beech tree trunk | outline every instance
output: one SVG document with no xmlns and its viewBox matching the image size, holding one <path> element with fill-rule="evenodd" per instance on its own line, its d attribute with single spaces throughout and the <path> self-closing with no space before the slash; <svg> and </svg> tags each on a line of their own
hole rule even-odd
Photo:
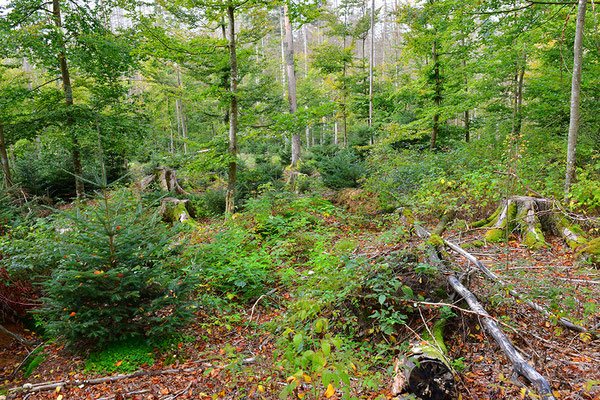
<svg viewBox="0 0 600 400">
<path fill-rule="evenodd" d="M 569 192 L 575 173 L 576 149 L 579 125 L 580 111 L 581 79 L 582 69 L 583 41 L 587 0 L 579 0 L 574 47 L 574 55 L 570 110 L 570 120 L 568 138 L 567 161 L 565 183 L 565 195 Z"/>
<path fill-rule="evenodd" d="M 430 146 L 430 150 L 435 149 L 438 135 L 439 125 L 439 107 L 441 103 L 441 84 L 440 73 L 439 56 L 437 47 L 437 43 L 438 42 L 434 41 L 432 52 L 434 67 L 435 91 L 434 100 L 434 104 L 436 111 L 433 117 L 433 123 Z"/>
<path fill-rule="evenodd" d="M 60 65 L 61 75 L 65 101 L 66 108 L 73 106 L 73 99 L 72 88 L 70 80 L 70 75 L 67 63 L 66 54 L 66 48 L 63 40 L 61 36 L 58 37 L 60 51 L 59 49 L 58 57 Z M 76 195 L 78 198 L 83 197 L 85 190 L 83 181 L 80 178 L 82 174 L 82 168 L 80 156 L 80 151 L 78 139 L 74 136 L 72 139 L 72 146 L 73 168 L 74 170 Z M 52 12 L 56 28 L 62 33 L 62 24 L 60 12 L 60 5 L 59 0 L 53 0 L 53 10 Z M 67 125 L 71 126 L 74 122 L 71 118 L 67 118 Z"/>
<path fill-rule="evenodd" d="M 183 146 L 184 154 L 187 154 L 187 127 L 185 115 L 184 111 L 183 102 L 180 98 L 176 98 L 176 105 L 178 109 L 178 118 L 180 119 L 181 127 L 181 137 L 183 142 Z M 177 81 L 178 89 L 182 90 L 181 80 L 179 68 L 177 64 L 175 64 L 176 68 Z"/>
<path fill-rule="evenodd" d="M 286 3 L 283 7 L 285 31 L 285 56 L 287 76 L 288 97 L 290 114 L 294 114 L 297 110 L 296 87 L 296 81 L 294 67 L 294 60 L 293 39 L 292 28 L 289 16 L 289 11 Z M 301 148 L 300 133 L 296 131 L 293 131 L 291 137 L 291 166 L 296 167 L 299 161 Z"/>
<path fill-rule="evenodd" d="M 228 21 L 229 40 L 230 62 L 230 104 L 229 127 L 229 167 L 228 182 L 226 194 L 226 214 L 233 214 L 235 210 L 235 193 L 237 162 L 237 137 L 238 115 L 237 82 L 238 76 L 235 30 L 235 10 L 232 4 L 227 7 Z"/>
<path fill-rule="evenodd" d="M 12 182 L 11 173 L 9 165 L 9 161 L 6 149 L 6 143 L 4 135 L 3 126 L 0 122 L 0 162 L 3 174 L 3 178 L 5 187 L 8 188 L 12 186 Z"/>
<path fill-rule="evenodd" d="M 371 24 L 370 31 L 371 29 L 370 46 L 370 51 L 369 74 L 369 128 L 373 127 L 373 75 L 374 53 L 374 37 L 375 33 L 374 29 L 375 21 L 374 17 L 375 13 L 375 0 L 371 0 Z M 369 140 L 370 144 L 373 144 L 373 134 L 371 129 L 369 135 Z"/>
</svg>

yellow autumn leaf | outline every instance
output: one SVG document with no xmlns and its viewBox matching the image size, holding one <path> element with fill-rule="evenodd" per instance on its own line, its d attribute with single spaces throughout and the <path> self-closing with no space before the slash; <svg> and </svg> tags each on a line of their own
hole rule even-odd
<svg viewBox="0 0 600 400">
<path fill-rule="evenodd" d="M 121 361 L 117 361 L 115 364 L 116 367 L 119 367 L 123 362 L 123 360 L 119 360 Z"/>
<path fill-rule="evenodd" d="M 258 385 L 257 390 L 262 393 L 266 392 L 265 391 L 265 389 L 263 385 Z"/>
<path fill-rule="evenodd" d="M 333 384 L 329 384 L 325 393 L 325 397 L 328 398 L 332 397 L 333 396 L 335 392 L 335 388 L 331 385 Z"/>
<path fill-rule="evenodd" d="M 61 394 L 57 396 L 56 399 L 57 400 L 62 400 L 63 399 L 63 395 Z"/>
<path fill-rule="evenodd" d="M 285 380 L 289 383 L 293 382 L 297 379 L 296 376 L 292 376 L 294 375 L 290 376 Z"/>
<path fill-rule="evenodd" d="M 310 383 L 312 378 L 308 375 L 307 374 L 303 374 L 304 379 L 306 383 Z"/>
<path fill-rule="evenodd" d="M 357 370 L 357 368 L 354 363 L 350 362 L 349 366 L 355 371 Z"/>
</svg>

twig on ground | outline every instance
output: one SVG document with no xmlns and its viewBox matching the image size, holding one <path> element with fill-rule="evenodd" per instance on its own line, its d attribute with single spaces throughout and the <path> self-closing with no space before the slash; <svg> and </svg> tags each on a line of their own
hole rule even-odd
<svg viewBox="0 0 600 400">
<path fill-rule="evenodd" d="M 152 371 L 139 371 L 129 374 L 121 374 L 113 376 L 83 380 L 44 382 L 32 385 L 27 383 L 20 387 L 13 388 L 9 390 L 9 394 L 13 394 L 21 392 L 38 392 L 56 389 L 58 387 L 68 387 L 86 385 L 95 385 L 103 383 L 114 382 L 125 379 L 143 376 L 152 376 L 172 374 L 182 374 L 205 370 L 205 367 L 194 367 L 190 368 L 171 369 Z"/>
<path fill-rule="evenodd" d="M 252 307 L 251 312 L 249 319 L 249 322 L 251 322 L 254 314 L 255 309 L 261 299 L 274 293 L 279 289 L 277 288 L 275 288 L 260 296 L 256 301 Z"/>
<path fill-rule="evenodd" d="M 37 349 L 43 345 L 44 345 L 44 343 L 40 343 L 40 344 L 30 351 L 27 355 L 22 361 L 14 370 L 8 379 L 10 381 L 12 381 L 15 377 L 18 372 L 25 363 Z"/>
</svg>

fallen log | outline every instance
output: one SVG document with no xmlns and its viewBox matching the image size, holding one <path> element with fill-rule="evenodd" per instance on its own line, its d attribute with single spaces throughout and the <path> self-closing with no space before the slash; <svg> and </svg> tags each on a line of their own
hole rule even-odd
<svg viewBox="0 0 600 400">
<path fill-rule="evenodd" d="M 459 246 L 447 240 L 443 239 L 444 243 L 450 248 L 471 262 L 491 281 L 499 285 L 512 296 L 540 313 L 546 317 L 555 320 L 560 324 L 569 329 L 579 332 L 590 332 L 586 328 L 574 323 L 566 317 L 560 317 L 558 318 L 554 316 L 542 306 L 530 300 L 525 299 L 517 292 L 509 287 L 500 277 L 490 270 L 473 255 Z"/>
<path fill-rule="evenodd" d="M 514 371 L 528 380 L 537 390 L 543 400 L 555 400 L 554 396 L 547 380 L 525 361 L 523 357 L 515 348 L 499 327 L 497 322 L 491 317 L 473 294 L 456 278 L 452 272 L 447 272 L 445 276 L 450 285 L 467 303 L 472 310 L 483 316 L 481 319 L 482 323 L 488 332 L 493 338 L 513 365 Z M 437 254 L 437 250 L 435 246 L 429 245 L 429 252 L 430 262 L 441 270 L 446 269 L 441 260 Z M 429 239 L 431 234 L 426 230 L 414 222 L 415 231 L 420 238 L 424 239 Z"/>
<path fill-rule="evenodd" d="M 587 328 L 576 324 L 566 317 L 556 317 L 540 305 L 530 300 L 525 299 L 507 284 L 497 275 L 491 271 L 473 255 L 458 245 L 439 236 L 435 236 L 438 240 L 443 242 L 447 246 L 471 262 L 490 280 L 500 286 L 512 296 L 540 313 L 545 317 L 556 321 L 563 326 L 572 330 L 583 333 L 590 332 Z M 412 223 L 416 234 L 420 237 L 424 239 L 432 237 L 432 234 L 417 224 L 416 224 L 413 218 Z M 404 217 L 406 224 L 411 222 Z"/>
<path fill-rule="evenodd" d="M 448 273 L 446 277 L 451 286 L 467 303 L 472 310 L 483 316 L 481 321 L 487 332 L 491 335 L 507 357 L 512 363 L 514 371 L 528 380 L 537 390 L 543 400 L 554 400 L 554 396 L 547 380 L 529 364 L 515 348 L 510 341 L 502 331 L 495 319 L 491 317 L 473 294 L 452 274 Z M 430 261 L 439 268 L 445 268 L 437 255 L 435 248 L 430 247 Z"/>
<path fill-rule="evenodd" d="M 411 345 L 409 353 L 400 359 L 397 359 L 394 368 L 395 375 L 390 386 L 390 390 L 393 395 L 398 395 L 406 391 L 424 400 L 449 400 L 454 397 L 455 389 L 455 376 L 445 357 L 446 348 L 443 339 L 443 330 L 446 319 L 441 319 L 433 326 L 433 332 L 425 334 L 426 339 L 420 343 Z"/>
<path fill-rule="evenodd" d="M 25 383 L 23 386 L 9 389 L 9 394 L 39 392 L 43 391 L 54 390 L 59 387 L 64 388 L 85 385 L 94 385 L 119 381 L 126 379 L 139 377 L 190 373 L 198 371 L 203 371 L 213 366 L 211 365 L 206 365 L 198 367 L 182 368 L 150 371 L 145 371 L 141 370 L 128 374 L 122 374 L 104 377 L 82 380 L 57 381 L 51 382 L 44 382 L 36 384 Z M 251 364 L 257 360 L 253 357 L 241 360 L 241 364 Z M 233 364 L 228 364 L 218 367 L 220 369 L 225 369 Z"/>
</svg>

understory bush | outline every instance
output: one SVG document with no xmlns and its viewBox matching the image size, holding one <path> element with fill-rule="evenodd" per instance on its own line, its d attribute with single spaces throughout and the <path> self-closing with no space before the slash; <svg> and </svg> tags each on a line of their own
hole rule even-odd
<svg viewBox="0 0 600 400">
<path fill-rule="evenodd" d="M 175 233 L 169 233 L 156 214 L 148 216 L 137 200 L 126 191 L 109 193 L 105 191 L 98 195 L 97 204 L 83 205 L 76 209 L 74 214 L 66 215 L 72 224 L 61 236 L 63 245 L 59 262 L 44 283 L 43 307 L 39 310 L 48 332 L 58 337 L 64 338 L 69 345 L 99 347 L 109 343 L 133 337 L 145 338 L 152 342 L 174 333 L 177 328 L 184 325 L 191 317 L 189 295 L 195 283 L 180 262 L 180 247 L 173 245 Z"/>
<path fill-rule="evenodd" d="M 319 170 L 324 183 L 328 187 L 334 189 L 349 188 L 358 187 L 360 179 L 366 174 L 366 168 L 364 163 L 354 150 L 345 149 L 339 151 L 331 157 L 322 159 L 319 163 Z"/>
</svg>

